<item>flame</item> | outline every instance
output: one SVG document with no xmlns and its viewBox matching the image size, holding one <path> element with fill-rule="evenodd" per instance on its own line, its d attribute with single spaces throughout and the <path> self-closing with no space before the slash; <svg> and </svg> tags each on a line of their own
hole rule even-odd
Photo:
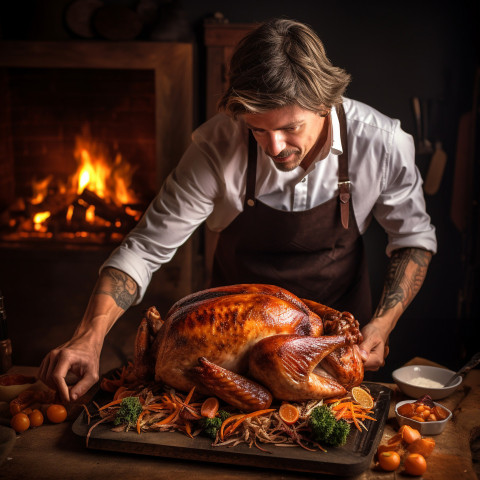
<svg viewBox="0 0 480 480">
<path fill-rule="evenodd" d="M 40 212 L 35 214 L 33 220 L 34 223 L 36 224 L 44 222 L 47 218 L 49 218 L 51 214 L 49 211 L 44 211 L 46 212 Z"/>
<path fill-rule="evenodd" d="M 42 203 L 46 196 L 48 192 L 48 187 L 52 180 L 54 176 L 50 175 L 43 179 L 44 180 L 36 181 L 34 178 L 31 183 L 32 187 L 32 197 L 30 200 L 31 204 L 36 205 Z"/>
<path fill-rule="evenodd" d="M 87 222 L 92 223 L 94 222 L 95 218 L 95 206 L 92 205 L 88 207 L 85 214 L 85 218 Z"/>
<path fill-rule="evenodd" d="M 113 157 L 104 145 L 94 140 L 90 133 L 87 125 L 82 131 L 82 135 L 78 135 L 75 140 L 74 156 L 78 165 L 76 172 L 70 177 L 66 185 L 58 179 L 56 180 L 55 191 L 64 194 L 74 194 L 81 195 L 85 188 L 93 192 L 108 203 L 112 203 L 118 206 L 125 206 L 125 210 L 129 215 L 131 210 L 138 214 L 127 205 L 139 203 L 138 199 L 131 187 L 132 180 L 135 168 L 118 153 Z M 31 204 L 39 205 L 44 201 L 49 191 L 49 187 L 53 182 L 53 174 L 39 181 L 32 180 L 32 193 Z M 39 231 L 45 227 L 41 225 L 52 213 L 45 211 L 36 214 L 33 219 L 35 230 Z M 102 220 L 95 218 L 95 206 L 85 203 L 85 221 L 92 224 Z M 66 218 L 67 222 L 71 223 L 76 208 L 72 204 L 67 207 Z"/>
<path fill-rule="evenodd" d="M 91 176 L 89 169 L 90 164 L 89 159 L 89 155 L 87 151 L 83 150 L 81 153 L 81 158 L 86 160 L 83 165 L 82 168 L 78 174 L 78 181 L 77 194 L 81 194 L 85 188 L 89 185 Z"/>
<path fill-rule="evenodd" d="M 37 232 L 42 230 L 42 223 L 47 219 L 50 217 L 51 213 L 50 211 L 46 211 L 44 212 L 40 212 L 35 214 L 33 218 L 34 228 Z"/>
<path fill-rule="evenodd" d="M 105 200 L 120 205 L 139 202 L 137 198 L 130 188 L 134 171 L 131 165 L 118 153 L 113 161 L 104 147 L 99 143 L 94 141 L 85 130 L 83 136 L 77 136 L 76 140 L 75 157 L 80 165 L 72 179 L 75 185 L 76 191 L 79 195 L 86 189 L 90 190 Z"/>
<path fill-rule="evenodd" d="M 69 205 L 67 210 L 66 217 L 67 222 L 70 223 L 73 216 L 74 207 L 73 205 Z"/>
</svg>

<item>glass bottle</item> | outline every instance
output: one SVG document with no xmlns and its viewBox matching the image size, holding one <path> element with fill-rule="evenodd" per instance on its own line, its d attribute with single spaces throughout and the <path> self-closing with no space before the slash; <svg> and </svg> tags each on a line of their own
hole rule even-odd
<svg viewBox="0 0 480 480">
<path fill-rule="evenodd" d="M 7 318 L 4 306 L 4 299 L 2 294 L 0 290 L 0 375 L 6 372 L 12 367 L 12 350 L 11 341 L 8 337 L 7 324 L 6 318 Z"/>
</svg>

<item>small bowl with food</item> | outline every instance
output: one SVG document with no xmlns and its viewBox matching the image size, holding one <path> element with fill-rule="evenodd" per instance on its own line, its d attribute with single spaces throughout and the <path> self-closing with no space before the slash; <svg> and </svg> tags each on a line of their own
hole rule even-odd
<svg viewBox="0 0 480 480">
<path fill-rule="evenodd" d="M 0 401 L 5 402 L 9 402 L 12 400 L 25 390 L 32 388 L 37 382 L 37 379 L 33 376 L 29 376 L 21 374 L 4 374 L 0 376 Z"/>
<path fill-rule="evenodd" d="M 411 365 L 399 368 L 393 371 L 392 376 L 395 382 L 404 394 L 412 398 L 418 398 L 424 395 L 428 395 L 434 400 L 445 398 L 452 393 L 459 387 L 463 380 L 461 376 L 457 377 L 453 383 L 447 387 L 443 387 L 447 383 L 456 372 L 448 369 L 433 366 L 415 365 Z"/>
<path fill-rule="evenodd" d="M 423 435 L 436 435 L 441 433 L 452 416 L 452 412 L 442 405 L 433 401 L 427 394 L 415 401 L 409 400 L 402 401 L 396 404 L 395 409 L 395 415 L 400 426 L 407 425 L 419 431 Z"/>
</svg>

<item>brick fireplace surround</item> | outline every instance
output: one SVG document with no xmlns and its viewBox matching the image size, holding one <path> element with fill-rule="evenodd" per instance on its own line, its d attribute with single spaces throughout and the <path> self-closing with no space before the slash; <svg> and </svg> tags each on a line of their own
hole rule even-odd
<svg viewBox="0 0 480 480">
<path fill-rule="evenodd" d="M 153 138 L 151 168 L 143 178 L 156 191 L 180 158 L 189 142 L 193 121 L 193 60 L 192 45 L 184 43 L 75 41 L 61 42 L 0 41 L 0 207 L 5 208 L 18 194 L 19 183 L 18 160 L 15 156 L 12 122 L 15 105 L 10 102 L 9 75 L 24 69 L 43 71 L 50 69 L 88 71 L 98 70 L 114 77 L 114 71 L 140 71 L 151 72 L 139 78 L 149 78 L 153 84 L 152 96 L 154 124 L 150 129 Z M 37 365 L 47 351 L 68 339 L 84 311 L 100 265 L 112 247 L 96 246 L 50 245 L 46 242 L 33 244 L 0 244 L 0 289 L 4 294 L 15 363 Z M 144 300 L 138 307 L 134 307 L 117 323 L 108 336 L 104 349 L 102 370 L 112 367 L 131 353 L 132 339 L 144 308 L 156 304 L 163 313 L 177 299 L 189 293 L 198 286 L 198 264 L 196 238 L 180 248 L 173 260 L 156 274 Z M 30 340 L 26 341 L 26 331 Z"/>
</svg>

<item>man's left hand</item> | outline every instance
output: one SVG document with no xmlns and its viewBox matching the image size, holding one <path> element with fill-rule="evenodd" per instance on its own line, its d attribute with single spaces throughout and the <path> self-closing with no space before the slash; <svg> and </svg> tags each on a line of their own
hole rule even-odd
<svg viewBox="0 0 480 480">
<path fill-rule="evenodd" d="M 359 346 L 365 370 L 378 371 L 385 363 L 385 359 L 389 352 L 388 339 L 378 327 L 371 323 L 368 323 L 362 330 L 364 340 Z"/>
</svg>

